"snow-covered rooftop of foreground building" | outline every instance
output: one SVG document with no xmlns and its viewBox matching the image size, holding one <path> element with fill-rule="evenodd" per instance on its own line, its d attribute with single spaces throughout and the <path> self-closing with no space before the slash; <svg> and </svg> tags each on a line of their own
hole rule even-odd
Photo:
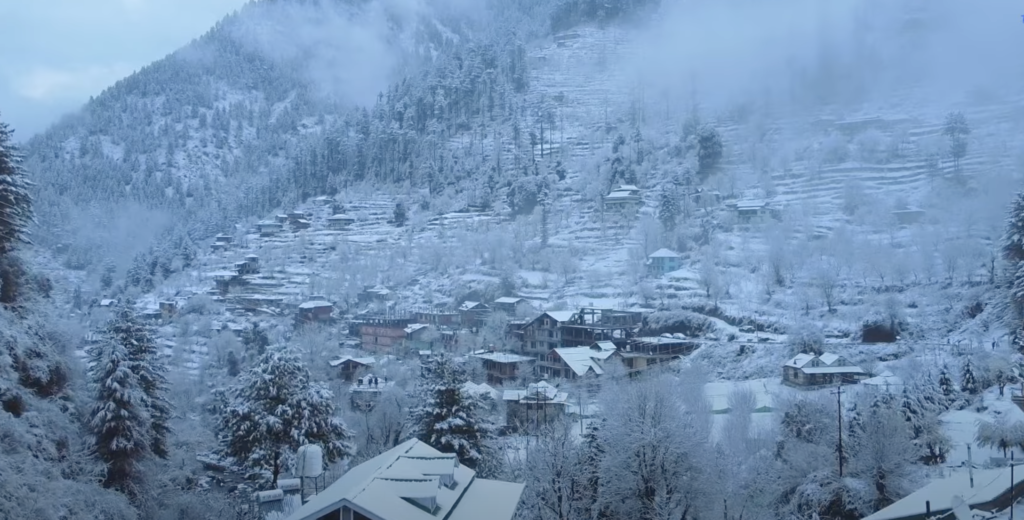
<svg viewBox="0 0 1024 520">
<path fill-rule="evenodd" d="M 524 485 L 477 478 L 473 470 L 460 464 L 453 454 L 444 454 L 417 440 L 412 439 L 348 471 L 341 478 L 289 516 L 287 520 L 314 520 L 345 506 L 372 518 L 383 520 L 478 520 L 482 519 L 507 520 L 512 518 L 523 490 Z"/>
<path fill-rule="evenodd" d="M 588 371 L 593 370 L 595 374 L 600 375 L 604 373 L 604 369 L 600 362 L 611 356 L 616 350 L 599 350 L 588 347 L 565 347 L 554 349 L 557 354 L 569 367 L 578 376 L 585 375 Z"/>
<path fill-rule="evenodd" d="M 947 478 L 936 480 L 904 498 L 864 518 L 864 520 L 896 520 L 915 517 L 924 517 L 926 502 L 930 502 L 932 516 L 938 516 L 951 510 L 954 496 L 960 496 L 972 508 L 992 502 L 1010 489 L 1010 468 L 995 469 L 974 471 L 974 486 L 971 487 L 969 472 L 965 471 L 958 472 Z M 1015 472 L 1013 486 L 1017 488 L 1024 480 L 1024 470 Z"/>
<path fill-rule="evenodd" d="M 473 356 L 482 359 L 493 361 L 499 363 L 515 363 L 532 361 L 536 358 L 511 353 L 499 352 L 488 352 L 481 353 L 474 353 Z"/>
</svg>

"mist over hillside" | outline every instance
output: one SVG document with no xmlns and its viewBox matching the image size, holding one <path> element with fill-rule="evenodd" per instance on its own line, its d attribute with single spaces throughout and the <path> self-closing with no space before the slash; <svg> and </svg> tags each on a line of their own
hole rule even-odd
<svg viewBox="0 0 1024 520">
<path fill-rule="evenodd" d="M 713 518 L 864 518 L 938 478 L 961 475 L 969 460 L 1002 469 L 1008 452 L 1024 455 L 1024 408 L 1010 397 L 1024 376 L 1024 202 L 1024 153 L 1016 145 L 1024 126 L 1024 62 L 1013 56 L 1024 40 L 1016 2 L 935 0 L 255 0 L 186 46 L 112 85 L 18 151 L 0 138 L 0 201 L 18 200 L 0 207 L 0 239 L 8 239 L 8 209 L 33 200 L 32 243 L 0 251 L 0 441 L 0 475 L 25 472 L 24 481 L 0 480 L 0 514 L 45 518 L 287 518 L 304 500 L 290 495 L 270 514 L 252 498 L 297 473 L 298 444 L 321 445 L 328 481 L 414 438 L 457 458 L 480 477 L 522 484 L 517 520 Z M 126 411 L 131 464 L 117 464 L 103 403 Z M 516 414 L 533 394 L 562 406 L 558 421 Z M 650 454 L 665 465 L 634 468 L 632 461 Z"/>
</svg>

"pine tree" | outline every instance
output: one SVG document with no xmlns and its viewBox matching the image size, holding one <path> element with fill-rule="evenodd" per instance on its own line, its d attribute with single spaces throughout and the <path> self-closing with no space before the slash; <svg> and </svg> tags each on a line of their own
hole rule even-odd
<svg viewBox="0 0 1024 520">
<path fill-rule="evenodd" d="M 324 384 L 311 382 L 309 372 L 294 353 L 286 351 L 272 351 L 266 353 L 253 368 L 242 375 L 239 383 L 230 389 L 230 402 L 222 412 L 219 422 L 224 453 L 249 468 L 272 471 L 272 485 L 276 485 L 278 476 L 300 446 L 307 444 L 318 444 L 323 450 L 326 462 L 333 462 L 351 455 L 355 451 L 351 441 L 352 435 L 340 418 L 336 418 L 332 392 Z"/>
<path fill-rule="evenodd" d="M 710 172 L 710 170 L 716 166 L 723 156 L 723 147 L 721 137 L 717 130 L 709 125 L 703 125 L 697 133 L 697 147 L 698 170 L 701 175 L 706 177 Z"/>
<path fill-rule="evenodd" d="M 82 290 L 80 285 L 76 285 L 73 291 L 72 296 L 72 307 L 76 310 L 81 310 L 84 302 L 83 297 Z"/>
<path fill-rule="evenodd" d="M 1002 255 L 1007 264 L 1010 277 L 1009 298 L 1018 322 L 1024 322 L 1024 191 L 1017 194 L 1012 204 L 1006 223 L 1006 229 L 1003 240 Z"/>
<path fill-rule="evenodd" d="M 136 466 L 149 452 L 149 430 L 146 397 L 140 386 L 138 377 L 133 373 L 127 350 L 117 342 L 108 342 L 89 348 L 91 362 L 89 376 L 96 393 L 95 401 L 90 414 L 89 425 L 95 436 L 94 442 L 96 453 L 107 467 L 104 485 L 130 492 L 129 486 L 136 473 Z"/>
<path fill-rule="evenodd" d="M 130 307 L 126 305 L 119 310 L 117 314 L 107 325 L 107 334 L 110 341 L 123 347 L 128 355 L 129 368 L 137 378 L 140 387 L 146 397 L 146 410 L 149 416 L 150 434 L 150 451 L 156 456 L 163 459 L 168 457 L 167 437 L 171 431 L 169 424 L 172 413 L 172 406 L 165 396 L 168 390 L 166 375 L 167 368 L 160 360 L 156 345 L 148 328 L 139 322 Z"/>
<path fill-rule="evenodd" d="M 949 374 L 947 367 L 944 366 L 940 371 L 938 380 L 939 390 L 941 394 L 948 402 L 953 400 L 958 392 Z"/>
<path fill-rule="evenodd" d="M 240 364 L 239 360 L 237 356 L 233 350 L 228 352 L 227 359 L 227 372 L 229 376 L 233 377 L 237 377 L 240 372 Z"/>
<path fill-rule="evenodd" d="M 462 390 L 463 384 L 469 380 L 464 369 L 447 356 L 442 355 L 430 359 L 423 365 L 420 386 L 422 406 L 413 411 L 414 423 L 420 440 L 445 453 L 455 453 L 461 462 L 471 468 L 476 468 L 481 462 L 485 449 L 484 443 L 491 433 L 492 426 L 483 416 L 483 409 L 477 397 Z"/>
<path fill-rule="evenodd" d="M 242 343 L 246 348 L 246 352 L 249 359 L 255 359 L 264 355 L 270 343 L 269 338 L 264 330 L 260 328 L 259 323 L 253 322 L 249 328 L 244 330 L 241 337 Z"/>
<path fill-rule="evenodd" d="M 961 373 L 961 383 L 960 388 L 962 392 L 971 395 L 977 394 L 980 390 L 974 370 L 969 358 L 964 364 Z"/>
<path fill-rule="evenodd" d="M 1011 206 L 1008 217 L 1006 221 L 1006 229 L 1003 240 L 1002 253 L 1005 260 L 1012 265 L 1017 265 L 1024 260 L 1024 192 L 1019 192 L 1015 198 Z"/>
<path fill-rule="evenodd" d="M 34 222 L 32 210 L 32 199 L 28 191 L 32 185 L 21 166 L 22 158 L 19 152 L 12 142 L 13 132 L 6 123 L 0 122 L 0 258 L 8 256 L 18 243 L 31 243 L 28 237 L 28 226 Z"/>
<path fill-rule="evenodd" d="M 403 227 L 407 220 L 407 215 L 405 205 L 403 202 L 397 202 L 395 206 L 393 214 L 393 222 L 396 227 Z"/>
<path fill-rule="evenodd" d="M 107 260 L 104 264 L 102 273 L 100 279 L 101 288 L 104 290 L 109 290 L 113 286 L 116 267 L 112 261 Z"/>
<path fill-rule="evenodd" d="M 658 217 L 666 231 L 671 232 L 675 230 L 679 213 L 679 209 L 675 191 L 666 187 L 662 190 L 659 203 L 658 212 Z"/>
</svg>

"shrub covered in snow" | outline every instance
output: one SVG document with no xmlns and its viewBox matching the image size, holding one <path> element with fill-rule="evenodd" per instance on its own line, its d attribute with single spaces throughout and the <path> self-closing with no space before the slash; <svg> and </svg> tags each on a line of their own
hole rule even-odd
<svg viewBox="0 0 1024 520">
<path fill-rule="evenodd" d="M 825 339 L 823 330 L 819 325 L 810 321 L 802 321 L 793 325 L 788 334 L 789 340 L 794 353 L 806 353 L 816 355 L 824 354 L 824 347 Z"/>
<path fill-rule="evenodd" d="M 673 310 L 658 311 L 645 316 L 641 333 L 646 335 L 675 334 L 680 333 L 690 337 L 699 337 L 716 331 L 715 324 L 705 316 L 687 310 L 677 309 Z"/>
</svg>

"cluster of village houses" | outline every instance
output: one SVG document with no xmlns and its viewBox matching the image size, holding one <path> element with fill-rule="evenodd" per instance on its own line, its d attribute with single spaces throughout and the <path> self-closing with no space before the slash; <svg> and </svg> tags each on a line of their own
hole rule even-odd
<svg viewBox="0 0 1024 520">
<path fill-rule="evenodd" d="M 291 317 L 298 328 L 310 323 L 347 324 L 347 335 L 339 345 L 358 349 L 367 355 L 335 359 L 329 363 L 339 377 L 352 381 L 354 394 L 370 399 L 362 405 L 372 406 L 372 396 L 394 384 L 384 378 L 367 376 L 381 358 L 427 356 L 440 351 L 470 353 L 465 359 L 480 365 L 487 381 L 471 390 L 497 395 L 509 404 L 510 418 L 524 410 L 549 409 L 546 418 L 558 417 L 567 406 L 567 394 L 558 390 L 551 381 L 599 377 L 619 365 L 627 375 L 686 356 L 707 341 L 678 334 L 641 335 L 644 312 L 587 307 L 574 310 L 540 312 L 530 300 L 512 295 L 488 302 L 466 301 L 455 307 L 396 312 L 396 293 L 382 286 L 365 287 L 357 298 L 363 307 L 386 310 L 342 316 L 327 296 L 306 296 L 299 301 L 288 281 L 272 274 L 261 274 L 259 255 L 245 254 L 228 269 L 207 273 L 214 283 L 209 294 L 226 305 L 229 312 L 240 317 Z M 792 386 L 805 387 L 857 382 L 870 376 L 840 356 L 827 353 L 817 356 L 802 353 L 781 366 L 783 382 Z M 313 211 L 295 211 L 257 225 L 257 232 L 265 238 L 280 232 L 288 225 L 295 231 L 309 229 L 313 222 L 328 233 L 341 231 L 354 222 L 333 200 L 325 197 L 314 200 Z M 501 345 L 471 351 L 478 333 L 494 312 L 508 316 Z M 661 276 L 682 268 L 682 255 L 662 248 L 648 256 L 647 267 L 652 276 Z M 144 311 L 143 317 L 167 320 L 176 314 L 184 299 L 161 301 L 158 307 Z M 622 186 L 607 197 L 606 205 L 639 203 L 640 192 L 634 186 Z M 227 253 L 235 247 L 231 234 L 216 236 L 211 248 Z M 245 320 L 218 325 L 240 335 L 247 325 Z M 510 382 L 518 383 L 539 380 L 523 389 L 509 389 Z M 100 306 L 114 305 L 114 300 L 102 300 Z"/>
</svg>

